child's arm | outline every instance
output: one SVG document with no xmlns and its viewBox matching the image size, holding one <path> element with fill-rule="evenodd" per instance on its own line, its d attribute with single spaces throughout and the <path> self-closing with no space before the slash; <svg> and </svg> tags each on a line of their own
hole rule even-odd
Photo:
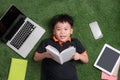
<svg viewBox="0 0 120 80">
<path fill-rule="evenodd" d="M 35 61 L 40 61 L 46 58 L 54 58 L 47 52 L 40 53 L 36 52 L 35 51 L 34 58 Z"/>
<path fill-rule="evenodd" d="M 79 60 L 83 62 L 84 63 L 88 63 L 89 59 L 88 58 L 87 52 L 85 50 L 84 52 L 80 54 L 78 53 L 76 53 L 73 57 L 74 60 Z"/>
</svg>

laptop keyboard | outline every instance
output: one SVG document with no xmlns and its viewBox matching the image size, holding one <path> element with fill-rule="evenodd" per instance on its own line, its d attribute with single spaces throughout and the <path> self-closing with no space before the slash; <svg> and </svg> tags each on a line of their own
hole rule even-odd
<svg viewBox="0 0 120 80">
<path fill-rule="evenodd" d="M 29 36 L 31 34 L 35 28 L 35 26 L 31 23 L 28 21 L 26 21 L 26 22 L 21 29 L 10 43 L 12 45 L 16 48 L 19 49 Z"/>
</svg>

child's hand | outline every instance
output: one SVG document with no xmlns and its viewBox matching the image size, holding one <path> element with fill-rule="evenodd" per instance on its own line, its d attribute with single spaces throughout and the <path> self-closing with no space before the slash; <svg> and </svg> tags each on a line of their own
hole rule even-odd
<svg viewBox="0 0 120 80">
<path fill-rule="evenodd" d="M 45 54 L 46 58 L 52 58 L 53 60 L 53 56 L 47 52 L 43 53 Z"/>
<path fill-rule="evenodd" d="M 36 61 L 40 61 L 46 58 L 52 58 L 53 60 L 53 56 L 47 52 L 40 53 L 36 52 L 35 51 L 34 60 Z"/>
<path fill-rule="evenodd" d="M 75 53 L 75 55 L 73 57 L 74 60 L 79 60 L 81 58 L 79 56 L 81 55 L 79 53 Z"/>
<path fill-rule="evenodd" d="M 73 57 L 74 60 L 79 60 L 83 62 L 84 63 L 88 63 L 89 59 L 88 60 L 88 56 L 85 50 L 83 53 L 79 54 L 80 53 L 75 53 L 75 55 Z"/>
</svg>

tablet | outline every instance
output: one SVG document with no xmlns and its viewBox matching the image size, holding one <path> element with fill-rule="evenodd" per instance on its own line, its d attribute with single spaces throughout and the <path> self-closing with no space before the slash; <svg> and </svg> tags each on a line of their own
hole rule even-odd
<svg viewBox="0 0 120 80">
<path fill-rule="evenodd" d="M 113 75 L 115 70 L 117 66 L 120 61 L 120 51 L 107 44 L 105 44 L 102 49 L 94 64 L 95 67 L 109 74 L 109 75 Z"/>
</svg>

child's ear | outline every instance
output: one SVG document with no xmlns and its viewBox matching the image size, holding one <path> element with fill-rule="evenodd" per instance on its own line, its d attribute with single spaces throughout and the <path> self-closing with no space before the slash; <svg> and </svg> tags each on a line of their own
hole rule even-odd
<svg viewBox="0 0 120 80">
<path fill-rule="evenodd" d="M 71 34 L 73 34 L 73 29 L 71 29 Z"/>
</svg>

